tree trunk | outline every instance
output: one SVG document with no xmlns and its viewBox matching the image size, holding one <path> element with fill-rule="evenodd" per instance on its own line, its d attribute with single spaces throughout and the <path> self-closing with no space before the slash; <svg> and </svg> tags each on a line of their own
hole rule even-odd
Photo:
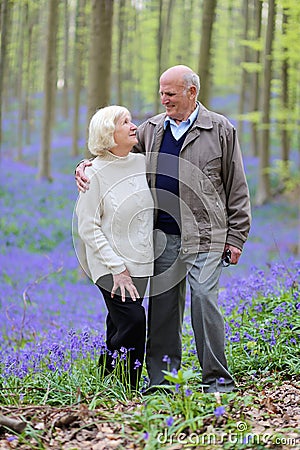
<svg viewBox="0 0 300 450">
<path fill-rule="evenodd" d="M 36 11 L 29 13 L 30 4 L 28 2 L 28 25 L 26 38 L 27 44 L 27 49 L 25 69 L 24 94 L 24 109 L 25 131 L 25 141 L 28 146 L 31 140 L 31 134 L 34 122 L 32 117 L 34 116 L 32 97 L 32 92 L 34 92 L 34 85 L 33 81 L 35 77 L 35 74 L 33 68 L 33 58 L 32 56 L 33 52 L 34 28 L 38 21 L 37 15 Z"/>
<path fill-rule="evenodd" d="M 241 77 L 238 112 L 242 116 L 245 112 L 246 98 L 247 88 L 248 74 L 245 68 L 242 68 Z M 244 27 L 242 40 L 248 40 L 249 16 L 249 9 L 248 0 L 243 0 L 243 21 L 244 19 L 243 27 Z M 238 125 L 238 133 L 240 142 L 242 145 L 243 140 L 244 124 L 244 120 L 239 118 Z M 248 62 L 248 48 L 244 43 L 242 50 L 242 62 Z"/>
<path fill-rule="evenodd" d="M 54 101 L 56 85 L 56 39 L 58 20 L 58 4 L 59 0 L 51 0 L 48 4 L 47 42 L 46 51 L 44 82 L 44 91 L 45 95 L 43 116 L 42 133 L 42 146 L 39 157 L 39 164 L 38 177 L 39 179 L 44 178 L 51 180 L 51 166 L 50 162 L 51 148 L 51 135 L 54 112 Z"/>
<path fill-rule="evenodd" d="M 259 112 L 260 84 L 260 74 L 257 70 L 253 75 L 253 84 L 251 92 L 252 92 L 252 105 L 251 110 L 254 112 Z M 261 32 L 262 10 L 262 4 L 261 0 L 254 0 L 255 20 L 255 33 L 254 40 L 259 41 L 261 37 Z M 256 120 L 251 123 L 251 147 L 253 156 L 258 156 L 259 140 L 258 135 L 257 124 Z M 257 49 L 254 54 L 254 63 L 259 64 L 261 56 L 261 52 Z"/>
<path fill-rule="evenodd" d="M 159 0 L 159 21 L 157 35 L 157 77 L 156 75 L 157 83 L 157 87 L 156 91 L 158 92 L 160 83 L 159 84 L 159 79 L 161 75 L 162 71 L 162 57 L 163 35 L 163 0 Z M 157 94 L 155 97 L 155 111 L 156 115 L 159 111 L 160 107 L 160 100 Z"/>
<path fill-rule="evenodd" d="M 69 44 L 69 22 L 68 4 L 68 0 L 64 0 L 64 47 L 63 70 L 63 99 L 62 106 L 63 116 L 68 119 L 69 113 L 68 90 L 68 66 Z"/>
<path fill-rule="evenodd" d="M 92 19 L 90 41 L 89 66 L 88 89 L 88 124 L 93 114 L 100 108 L 108 105 L 110 100 L 111 67 L 112 51 L 112 34 L 113 12 L 113 0 L 92 0 L 92 11 L 91 15 Z M 86 156 L 88 156 L 88 152 L 86 148 Z"/>
<path fill-rule="evenodd" d="M 74 112 L 73 116 L 72 137 L 72 155 L 76 157 L 79 153 L 78 145 L 79 133 L 79 119 L 80 101 L 80 97 L 82 86 L 82 79 L 84 54 L 85 47 L 84 42 L 83 31 L 85 27 L 86 22 L 84 10 L 85 6 L 85 0 L 77 0 L 76 9 L 75 43 L 74 48 L 74 57 L 73 61 L 74 73 Z"/>
<path fill-rule="evenodd" d="M 182 32 L 182 39 L 180 40 L 180 44 L 178 60 L 178 64 L 187 64 L 187 61 L 191 62 L 192 56 L 192 27 L 186 25 L 186 17 L 191 17 L 194 13 L 196 6 L 194 0 L 188 0 L 190 1 L 182 0 L 183 5 L 182 8 L 183 13 L 180 18 L 181 23 L 180 25 Z"/>
<path fill-rule="evenodd" d="M 164 20 L 163 33 L 162 39 L 163 39 L 162 45 L 161 66 L 162 71 L 166 70 L 167 69 L 169 65 L 170 43 L 172 38 L 171 34 L 172 28 L 172 16 L 175 4 L 175 0 L 168 0 L 166 6 L 166 12 Z"/>
<path fill-rule="evenodd" d="M 156 91 L 159 92 L 159 79 L 163 71 L 168 68 L 169 54 L 169 47 L 171 36 L 171 21 L 173 9 L 175 4 L 175 0 L 159 0 L 159 21 L 157 37 L 157 59 L 158 63 L 157 70 L 157 87 Z M 155 102 L 155 112 L 158 113 L 160 109 L 160 99 L 156 93 Z"/>
<path fill-rule="evenodd" d="M 264 53 L 265 62 L 263 76 L 262 121 L 261 140 L 259 148 L 259 178 L 258 189 L 256 198 L 256 202 L 259 206 L 270 199 L 271 195 L 269 174 L 267 170 L 270 165 L 270 108 L 271 92 L 272 70 L 272 47 L 274 35 L 276 11 L 275 4 L 275 0 L 269 0 L 268 7 L 268 19 L 265 46 L 265 55 Z"/>
<path fill-rule="evenodd" d="M 18 126 L 17 137 L 18 141 L 17 146 L 17 159 L 18 161 L 22 160 L 23 156 L 23 128 L 24 116 L 25 112 L 24 109 L 25 105 L 24 98 L 24 82 L 28 76 L 25 70 L 21 70 L 19 74 L 18 85 Z M 24 68 L 24 46 L 26 45 L 26 41 L 25 37 L 28 26 L 28 4 L 27 0 L 23 0 L 25 1 L 18 7 L 20 8 L 19 13 L 20 13 L 19 20 L 19 27 L 20 31 L 19 36 L 19 50 L 18 61 L 19 67 Z"/>
<path fill-rule="evenodd" d="M 285 46 L 282 50 L 284 57 L 282 63 L 281 77 L 282 81 L 282 92 L 281 96 L 282 102 L 282 109 L 284 113 L 284 117 L 281 124 L 282 129 L 281 132 L 281 152 L 282 156 L 281 157 L 283 161 L 289 161 L 290 145 L 290 138 L 288 128 L 288 117 L 289 101 L 288 88 L 289 84 L 288 75 L 288 71 L 289 67 L 287 57 L 286 58 L 287 49 Z M 286 34 L 287 15 L 283 13 L 282 21 L 283 20 L 282 26 L 283 36 Z"/>
<path fill-rule="evenodd" d="M 203 0 L 202 24 L 201 29 L 201 40 L 199 57 L 198 72 L 201 81 L 200 100 L 205 106 L 209 107 L 210 99 L 211 70 L 211 58 L 212 36 L 217 0 Z"/>
<path fill-rule="evenodd" d="M 123 49 L 125 29 L 125 12 L 126 0 L 120 0 L 119 4 L 118 19 L 118 37 L 117 60 L 117 102 L 119 105 L 123 105 L 123 99 L 122 78 L 123 80 L 122 73 L 123 73 L 122 66 L 122 61 Z"/>
<path fill-rule="evenodd" d="M 2 134 L 2 113 L 3 101 L 4 85 L 6 64 L 7 54 L 8 32 L 8 28 L 10 23 L 9 18 L 10 14 L 10 10 L 12 6 L 11 0 L 2 0 L 1 5 L 1 18 L 0 22 L 1 28 L 1 35 L 0 58 L 0 150 L 1 148 L 3 139 Z M 0 160 L 1 158 L 1 150 L 0 152 Z"/>
</svg>

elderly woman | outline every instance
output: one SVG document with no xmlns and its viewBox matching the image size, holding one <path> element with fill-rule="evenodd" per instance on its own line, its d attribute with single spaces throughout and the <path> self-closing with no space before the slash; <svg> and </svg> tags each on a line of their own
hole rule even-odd
<svg viewBox="0 0 300 450">
<path fill-rule="evenodd" d="M 135 389 L 138 385 L 144 357 L 146 326 L 145 313 L 142 303 L 147 285 L 148 278 L 153 272 L 153 254 L 152 241 L 153 219 L 153 200 L 146 180 L 144 155 L 129 152 L 137 142 L 136 127 L 131 121 L 131 115 L 126 108 L 119 106 L 108 106 L 97 111 L 90 121 L 88 143 L 89 150 L 95 157 L 87 171 L 90 181 L 89 189 L 84 193 L 80 192 L 76 208 L 78 219 L 78 232 L 85 245 L 87 262 L 91 277 L 102 293 L 108 312 L 106 323 L 106 341 L 108 352 L 104 359 L 100 357 L 100 363 L 106 361 L 106 373 L 113 369 L 114 353 L 127 349 L 127 375 L 130 385 Z"/>
</svg>

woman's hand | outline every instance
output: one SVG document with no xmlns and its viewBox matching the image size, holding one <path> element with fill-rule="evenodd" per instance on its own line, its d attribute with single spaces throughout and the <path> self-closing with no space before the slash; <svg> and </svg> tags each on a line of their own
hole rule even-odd
<svg viewBox="0 0 300 450">
<path fill-rule="evenodd" d="M 86 159 L 79 163 L 75 170 L 75 178 L 78 190 L 84 193 L 85 191 L 89 189 L 89 184 L 90 182 L 88 176 L 87 178 L 84 172 L 85 168 L 92 165 L 91 161 L 87 159 Z"/>
<path fill-rule="evenodd" d="M 138 292 L 131 278 L 130 274 L 127 269 L 125 270 L 119 274 L 113 275 L 113 283 L 114 281 L 113 287 L 111 293 L 111 297 L 113 298 L 115 293 L 118 288 L 120 288 L 122 301 L 125 302 L 125 291 L 127 290 L 129 293 L 133 301 L 140 297 Z"/>
</svg>

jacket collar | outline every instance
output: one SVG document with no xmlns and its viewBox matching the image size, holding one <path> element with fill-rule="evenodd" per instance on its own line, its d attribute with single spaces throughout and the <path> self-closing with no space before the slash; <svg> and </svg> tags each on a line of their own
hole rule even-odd
<svg viewBox="0 0 300 450">
<path fill-rule="evenodd" d="M 206 129 L 210 129 L 213 128 L 212 119 L 211 121 L 210 111 L 206 108 L 199 102 L 197 102 L 199 105 L 199 111 L 198 116 L 193 125 L 192 128 L 197 127 Z M 164 120 L 165 122 L 166 115 L 165 113 L 161 113 L 148 119 L 151 124 L 152 122 L 152 124 L 163 128 Z"/>
</svg>

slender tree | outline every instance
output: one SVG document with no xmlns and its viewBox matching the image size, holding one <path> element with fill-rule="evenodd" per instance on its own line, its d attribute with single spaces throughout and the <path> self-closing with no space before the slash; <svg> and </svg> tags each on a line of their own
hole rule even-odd
<svg viewBox="0 0 300 450">
<path fill-rule="evenodd" d="M 281 151 L 282 155 L 281 157 L 283 161 L 289 161 L 290 143 L 290 134 L 288 128 L 288 118 L 289 96 L 288 92 L 289 82 L 289 77 L 288 72 L 289 66 L 287 56 L 287 49 L 285 45 L 282 50 L 283 56 L 281 71 L 281 79 L 282 83 L 281 96 L 282 103 L 283 117 L 281 123 L 282 130 L 281 131 Z M 285 34 L 288 21 L 288 17 L 287 14 L 283 13 L 282 18 L 282 30 L 284 36 Z"/>
<path fill-rule="evenodd" d="M 200 76 L 201 80 L 201 84 L 200 99 L 205 106 L 209 106 L 210 101 L 210 97 L 211 67 L 211 57 L 212 37 L 213 27 L 215 19 L 215 15 L 217 0 L 203 0 L 202 20 L 201 31 L 201 38 L 199 58 L 198 68 L 198 72 Z"/>
<path fill-rule="evenodd" d="M 69 115 L 68 87 L 68 81 L 69 75 L 68 70 L 69 48 L 69 25 L 70 21 L 69 16 L 69 9 L 68 0 L 64 0 L 63 5 L 64 9 L 63 18 L 64 16 L 63 43 L 63 62 L 62 66 L 63 84 L 63 97 L 62 108 L 64 117 L 67 118 Z"/>
<path fill-rule="evenodd" d="M 12 0 L 2 0 L 0 9 L 1 15 L 0 26 L 1 24 L 1 35 L 0 58 L 0 149 L 2 144 L 2 112 L 3 102 L 4 84 L 6 64 L 7 54 L 8 32 L 9 32 L 8 28 L 10 23 L 9 19 L 12 6 Z"/>
<path fill-rule="evenodd" d="M 76 7 L 75 30 L 75 36 L 74 55 L 73 59 L 74 75 L 74 87 L 73 91 L 74 105 L 73 121 L 72 134 L 72 155 L 75 156 L 79 154 L 78 144 L 79 134 L 79 118 L 80 100 L 80 96 L 82 88 L 83 68 L 83 64 L 85 49 L 84 33 L 85 29 L 86 20 L 85 13 L 85 8 L 86 0 L 77 0 Z"/>
<path fill-rule="evenodd" d="M 117 59 L 117 103 L 121 105 L 123 104 L 123 85 L 122 80 L 123 68 L 122 61 L 124 45 L 125 24 L 126 22 L 126 0 L 120 0 L 119 4 L 118 15 L 118 36 Z"/>
<path fill-rule="evenodd" d="M 170 38 L 172 13 L 174 8 L 175 0 L 159 0 L 159 21 L 157 35 L 157 62 L 158 60 L 157 69 L 157 86 L 156 93 L 159 89 L 159 79 L 162 72 L 167 68 L 169 59 L 168 57 L 169 53 L 169 46 Z M 155 100 L 155 111 L 157 114 L 160 108 L 160 103 L 158 95 L 156 95 Z"/>
<path fill-rule="evenodd" d="M 262 108 L 262 120 L 261 139 L 259 147 L 259 180 L 256 198 L 256 202 L 259 206 L 269 200 L 271 195 L 270 184 L 270 176 L 268 170 L 270 163 L 270 108 L 271 92 L 272 70 L 272 50 L 275 26 L 276 8 L 276 0 L 269 0 L 268 5 L 268 18 L 265 42 L 263 81 Z"/>
<path fill-rule="evenodd" d="M 17 137 L 18 141 L 17 148 L 17 160 L 21 160 L 23 156 L 23 124 L 24 110 L 25 102 L 23 101 L 24 97 L 24 82 L 27 74 L 23 73 L 24 61 L 24 49 L 26 41 L 25 36 L 26 30 L 28 26 L 28 1 L 26 0 L 23 3 L 18 5 L 19 9 L 19 41 L 18 64 L 22 69 L 18 77 L 18 105 L 19 103 L 18 112 L 18 126 Z"/>
<path fill-rule="evenodd" d="M 248 40 L 249 28 L 249 4 L 248 0 L 243 0 L 242 4 L 243 28 L 243 41 L 242 50 L 241 54 L 243 63 L 248 62 L 249 54 L 248 46 L 244 43 Z M 245 67 L 242 64 L 241 77 L 239 99 L 238 112 L 241 117 L 245 112 L 247 97 L 248 73 Z M 238 134 L 240 138 L 241 143 L 242 143 L 244 124 L 244 120 L 240 119 L 238 123 Z"/>
<path fill-rule="evenodd" d="M 254 50 L 253 60 L 257 67 L 253 74 L 253 82 L 251 92 L 251 98 L 252 100 L 250 108 L 254 113 L 258 113 L 259 109 L 260 89 L 260 72 L 258 68 L 260 62 L 261 54 L 260 47 L 259 43 L 261 38 L 262 8 L 262 0 L 254 0 L 254 41 L 258 44 Z M 251 146 L 253 156 L 258 156 L 258 139 L 257 120 L 253 120 L 251 123 Z"/>
<path fill-rule="evenodd" d="M 51 136 L 54 112 L 54 104 L 57 74 L 56 71 L 56 40 L 58 20 L 58 8 L 59 0 L 51 0 L 48 4 L 48 13 L 46 51 L 45 63 L 44 82 L 44 95 L 45 93 L 44 105 L 42 131 L 42 145 L 39 157 L 38 178 L 45 178 L 51 181 L 50 153 L 51 155 Z"/>
<path fill-rule="evenodd" d="M 162 72 L 162 57 L 163 35 L 164 28 L 163 19 L 163 8 L 164 0 L 159 0 L 159 12 L 157 36 L 157 71 L 156 76 L 157 82 L 156 91 L 158 91 L 159 85 L 159 78 Z M 158 96 L 156 96 L 155 99 L 155 112 L 158 113 L 160 104 Z"/>
<path fill-rule="evenodd" d="M 88 122 L 98 108 L 105 106 L 109 103 L 110 99 L 111 66 L 112 54 L 112 35 L 113 13 L 113 0 L 92 0 L 91 25 L 89 63 L 88 86 Z"/>
</svg>

